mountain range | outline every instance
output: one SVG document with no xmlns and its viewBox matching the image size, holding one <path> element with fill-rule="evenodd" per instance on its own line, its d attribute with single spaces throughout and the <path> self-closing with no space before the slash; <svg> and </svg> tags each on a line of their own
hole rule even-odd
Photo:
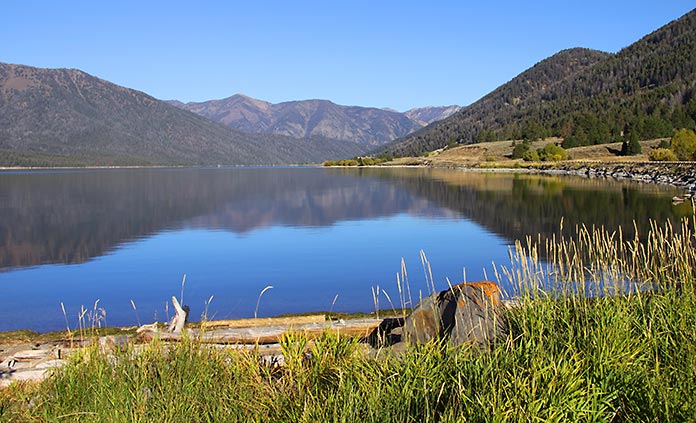
<svg viewBox="0 0 696 423">
<path fill-rule="evenodd" d="M 581 48 L 564 50 L 540 62 L 469 106 L 464 107 L 453 115 L 394 141 L 379 151 L 396 156 L 417 155 L 455 143 L 466 144 L 482 141 L 514 139 L 535 139 L 556 136 L 564 138 L 564 146 L 569 147 L 619 141 L 626 130 L 636 133 L 642 139 L 670 136 L 676 128 L 696 128 L 696 9 L 614 54 Z"/>
<path fill-rule="evenodd" d="M 696 10 L 692 11 L 614 54 L 583 48 L 566 49 L 536 64 L 471 105 L 414 109 L 401 113 L 392 110 L 338 105 L 326 100 L 294 101 L 274 104 L 241 95 L 198 103 L 164 102 L 139 91 L 128 89 L 74 69 L 41 69 L 28 66 L 0 63 L 0 166 L 113 165 L 278 164 L 315 162 L 364 154 L 417 155 L 455 143 L 516 139 L 536 140 L 551 136 L 561 137 L 565 147 L 620 141 L 627 131 L 643 139 L 669 136 L 678 128 L 696 128 Z"/>
<path fill-rule="evenodd" d="M 348 157 L 362 153 L 365 149 L 356 143 L 315 137 L 299 139 L 278 135 L 254 134 L 238 131 L 195 114 L 175 107 L 139 91 L 122 87 L 75 69 L 43 69 L 26 66 L 0 63 L 0 166 L 115 165 L 281 164 L 315 162 L 334 157 Z"/>
<path fill-rule="evenodd" d="M 274 104 L 239 94 L 219 100 L 183 103 L 175 100 L 168 103 L 245 132 L 283 135 L 295 138 L 304 138 L 319 137 L 337 140 L 351 141 L 370 148 L 380 146 L 396 138 L 406 135 L 435 121 L 446 118 L 458 110 L 460 106 L 429 107 L 415 108 L 402 113 L 392 110 L 366 107 L 338 105 L 328 100 L 309 100 L 284 102 Z"/>
</svg>

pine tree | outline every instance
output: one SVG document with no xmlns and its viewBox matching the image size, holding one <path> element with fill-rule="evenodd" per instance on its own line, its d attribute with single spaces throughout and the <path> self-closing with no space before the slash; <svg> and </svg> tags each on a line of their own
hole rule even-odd
<svg viewBox="0 0 696 423">
<path fill-rule="evenodd" d="M 624 136 L 624 141 L 622 145 L 622 155 L 626 156 L 637 155 L 642 153 L 642 148 L 640 142 L 638 141 L 638 137 L 635 131 L 631 131 Z"/>
</svg>

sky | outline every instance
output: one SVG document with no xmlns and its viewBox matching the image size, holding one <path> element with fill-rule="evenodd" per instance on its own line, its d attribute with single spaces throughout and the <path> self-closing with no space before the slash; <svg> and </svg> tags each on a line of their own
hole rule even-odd
<svg viewBox="0 0 696 423">
<path fill-rule="evenodd" d="M 682 0 L 488 1 L 331 0 L 317 1 L 204 1 L 110 0 L 68 1 L 1 0 L 0 5 L 0 62 L 47 68 L 75 68 L 120 85 L 143 91 L 157 98 L 189 102 L 224 98 L 239 93 L 270 102 L 325 98 L 338 104 L 390 108 L 402 111 L 415 107 L 458 104 L 468 105 L 536 63 L 564 49 L 580 46 L 614 53 L 694 8 L 696 3 Z"/>
</svg>

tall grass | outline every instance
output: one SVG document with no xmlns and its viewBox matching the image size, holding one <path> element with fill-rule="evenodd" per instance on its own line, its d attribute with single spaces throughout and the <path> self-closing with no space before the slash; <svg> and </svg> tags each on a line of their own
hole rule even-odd
<svg viewBox="0 0 696 423">
<path fill-rule="evenodd" d="M 177 344 L 156 343 L 107 356 L 94 349 L 88 349 L 40 385 L 17 385 L 0 392 L 0 419 L 6 421 L 229 422 L 412 422 L 595 421 L 599 422 L 666 421 L 696 421 L 696 311 L 694 269 L 696 253 L 692 222 L 686 220 L 678 227 L 653 225 L 642 241 L 638 238 L 624 240 L 620 231 L 579 227 L 572 238 L 519 242 L 511 252 L 511 263 L 496 270 L 497 277 L 518 287 L 519 304 L 508 312 L 510 335 L 488 352 L 466 346 L 454 349 L 440 343 L 417 345 L 400 354 L 387 350 L 371 351 L 355 340 L 328 333 L 313 342 L 297 332 L 284 337 L 281 343 L 285 361 L 283 366 L 262 365 L 256 353 L 208 348 L 191 339 Z"/>
</svg>

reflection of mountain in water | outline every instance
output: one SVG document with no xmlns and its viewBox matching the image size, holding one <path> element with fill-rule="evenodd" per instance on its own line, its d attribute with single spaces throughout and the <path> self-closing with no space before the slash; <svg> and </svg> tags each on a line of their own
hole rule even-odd
<svg viewBox="0 0 696 423">
<path fill-rule="evenodd" d="M 0 267 L 30 266 L 45 263 L 77 263 L 102 254 L 123 242 L 143 237 L 162 230 L 189 227 L 219 228 L 242 232 L 269 225 L 327 226 L 343 220 L 386 216 L 404 212 L 432 216 L 451 214 L 386 181 L 343 174 L 336 171 L 312 168 L 306 169 L 245 168 L 241 169 L 163 169 L 0 174 Z"/>
<path fill-rule="evenodd" d="M 0 268 L 35 265 L 45 263 L 76 263 L 103 254 L 122 243 L 164 230 L 191 227 L 221 229 L 243 232 L 270 225 L 309 226 L 328 226 L 340 221 L 374 218 L 402 213 L 426 216 L 465 216 L 509 240 L 522 239 L 529 234 L 557 234 L 562 216 L 567 230 L 579 223 L 624 229 L 625 236 L 632 236 L 634 219 L 643 234 L 650 218 L 660 222 L 679 215 L 680 211 L 670 204 L 671 191 L 653 186 L 569 178 L 477 173 L 430 169 L 384 169 L 340 170 L 313 168 L 240 168 L 236 169 L 162 169 L 103 171 L 85 171 L 0 174 Z"/>
<path fill-rule="evenodd" d="M 427 199 L 438 205 L 460 213 L 488 229 L 510 240 L 524 240 L 526 236 L 539 234 L 543 237 L 559 232 L 562 218 L 566 235 L 574 231 L 575 225 L 603 226 L 610 230 L 615 230 L 621 227 L 625 238 L 635 236 L 634 220 L 640 234 L 646 235 L 651 220 L 662 223 L 669 219 L 674 220 L 690 214 L 689 205 L 678 207 L 672 206 L 671 199 L 675 192 L 668 188 L 647 184 L 590 179 L 575 177 L 556 177 L 517 174 L 481 173 L 435 169 L 383 171 L 377 168 L 373 174 L 389 180 L 397 180 L 417 195 Z"/>
<path fill-rule="evenodd" d="M 261 227 L 277 225 L 298 226 L 329 226 L 341 221 L 380 217 L 403 213 L 434 217 L 458 217 L 458 213 L 436 207 L 428 200 L 413 196 L 405 189 L 372 179 L 334 176 L 336 184 L 325 189 L 314 189 L 309 187 L 248 198 L 241 198 L 227 203 L 217 208 L 209 214 L 198 216 L 183 223 L 183 226 L 231 230 L 235 232 L 245 232 Z"/>
</svg>

